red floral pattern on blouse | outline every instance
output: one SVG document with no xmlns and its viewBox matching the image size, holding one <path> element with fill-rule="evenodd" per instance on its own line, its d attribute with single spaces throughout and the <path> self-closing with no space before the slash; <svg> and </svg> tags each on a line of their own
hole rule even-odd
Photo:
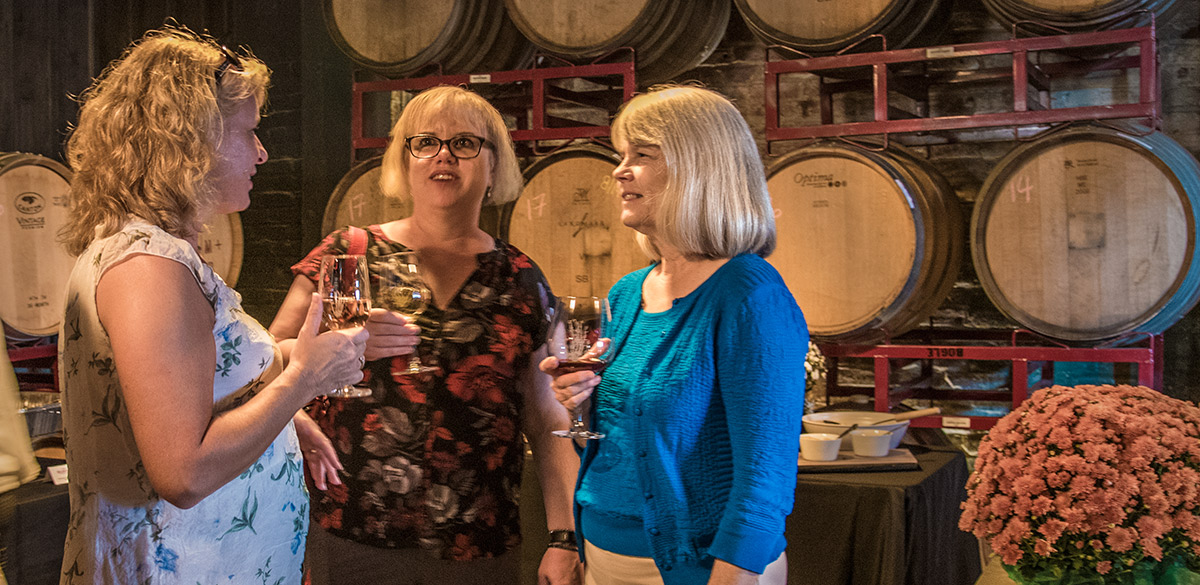
<svg viewBox="0 0 1200 585">
<path fill-rule="evenodd" d="M 361 543 L 388 548 L 420 547 L 441 558 L 466 560 L 501 555 L 520 543 L 518 499 L 524 454 L 521 424 L 523 397 L 518 388 L 519 376 L 530 367 L 531 351 L 542 344 L 546 331 L 545 307 L 551 294 L 542 272 L 518 249 L 497 240 L 495 250 L 477 256 L 478 268 L 444 311 L 432 306 L 418 321 L 424 334 L 417 350 L 422 362 L 439 366 L 439 372 L 419 376 L 401 375 L 408 365 L 408 356 L 378 360 L 367 364 L 373 395 L 365 399 L 328 400 L 313 414 L 340 454 L 345 485 L 318 492 L 310 483 L 314 518 L 329 532 Z M 291 270 L 315 281 L 321 255 L 346 253 L 347 245 L 345 229 L 331 234 Z M 408 249 L 387 239 L 377 225 L 368 228 L 368 261 Z M 376 273 L 372 268 L 372 291 L 378 290 Z"/>
</svg>

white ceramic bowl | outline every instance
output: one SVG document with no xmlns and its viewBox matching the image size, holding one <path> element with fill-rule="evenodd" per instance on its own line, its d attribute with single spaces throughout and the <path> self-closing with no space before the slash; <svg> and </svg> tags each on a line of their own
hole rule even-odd
<svg viewBox="0 0 1200 585">
<path fill-rule="evenodd" d="M 801 455 L 804 459 L 814 461 L 832 461 L 837 459 L 841 440 L 837 435 L 824 433 L 805 433 L 800 435 L 800 441 Z"/>
<path fill-rule="evenodd" d="M 826 433 L 839 434 L 854 424 L 858 424 L 858 429 L 877 429 L 891 432 L 890 449 L 896 449 L 906 433 L 909 425 L 909 421 L 901 421 L 883 424 L 874 424 L 878 421 L 893 418 L 893 414 L 869 411 L 833 411 L 809 414 L 802 417 L 803 430 L 807 433 Z M 851 441 L 842 441 L 841 450 L 852 449 Z"/>
<path fill-rule="evenodd" d="M 856 429 L 850 433 L 851 443 L 855 455 L 866 457 L 882 457 L 889 454 L 890 450 L 891 433 L 885 430 L 877 429 Z"/>
</svg>

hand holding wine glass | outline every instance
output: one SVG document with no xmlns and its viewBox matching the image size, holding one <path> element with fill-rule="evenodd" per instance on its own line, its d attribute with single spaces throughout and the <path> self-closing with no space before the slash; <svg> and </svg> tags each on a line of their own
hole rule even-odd
<svg viewBox="0 0 1200 585">
<path fill-rule="evenodd" d="M 322 322 L 325 327 L 332 330 L 361 326 L 366 322 L 371 306 L 369 288 L 369 278 L 365 256 L 361 255 L 328 255 L 322 258 L 318 286 L 318 292 L 322 298 L 324 308 Z M 344 386 L 329 391 L 327 396 L 344 398 L 371 396 L 370 388 L 355 386 Z"/>
<path fill-rule="evenodd" d="M 599 374 L 608 364 L 605 353 L 597 353 L 602 349 L 601 340 L 611 320 L 611 314 L 607 298 L 600 297 L 587 297 L 567 296 L 559 298 L 551 319 L 547 343 L 550 355 L 558 359 L 557 372 L 563 374 L 587 370 Z M 580 406 L 573 413 L 572 427 L 568 430 L 554 431 L 554 435 L 571 438 L 592 439 L 603 438 L 603 434 L 588 430 L 583 420 L 583 410 Z"/>
<path fill-rule="evenodd" d="M 383 308 L 402 314 L 413 322 L 427 309 L 432 301 L 432 292 L 421 277 L 417 253 L 412 251 L 391 254 L 382 258 L 382 268 L 380 272 L 380 289 L 378 297 Z M 404 375 L 422 374 L 438 370 L 436 366 L 423 365 L 415 350 L 410 356 L 407 369 L 398 373 Z"/>
</svg>

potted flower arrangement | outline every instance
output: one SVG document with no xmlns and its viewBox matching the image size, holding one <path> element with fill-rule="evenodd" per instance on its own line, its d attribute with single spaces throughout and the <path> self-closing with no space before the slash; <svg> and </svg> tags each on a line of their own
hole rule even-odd
<svg viewBox="0 0 1200 585">
<path fill-rule="evenodd" d="M 1056 386 L 1040 390 L 998 422 L 981 442 L 959 526 L 986 541 L 999 556 L 1008 574 L 1018 583 L 1093 584 L 1200 584 L 1200 473 L 1200 408 L 1144 387 L 1120 386 Z"/>
</svg>

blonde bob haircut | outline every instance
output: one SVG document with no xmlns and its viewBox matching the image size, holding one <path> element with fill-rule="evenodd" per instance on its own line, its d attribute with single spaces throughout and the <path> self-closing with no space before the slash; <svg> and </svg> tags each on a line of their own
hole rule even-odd
<svg viewBox="0 0 1200 585">
<path fill-rule="evenodd" d="M 184 27 L 170 25 L 151 31 L 134 43 L 81 94 L 79 119 L 66 144 L 66 159 L 74 174 L 70 188 L 71 207 L 68 221 L 58 237 L 73 256 L 82 253 L 92 239 L 115 234 L 132 214 L 180 238 L 189 239 L 200 232 L 218 194 L 208 180 L 223 140 L 223 119 L 245 100 L 254 98 L 260 110 L 265 106 L 271 70 L 246 50 L 237 55 L 241 66 L 229 65 L 220 45 L 213 38 L 193 32 Z M 224 66 L 218 86 L 216 73 Z"/>
<path fill-rule="evenodd" d="M 659 86 L 625 103 L 612 124 L 611 141 L 622 151 L 627 145 L 660 147 L 667 174 L 665 190 L 658 195 L 654 215 L 657 237 L 690 257 L 707 259 L 730 258 L 743 253 L 753 253 L 765 257 L 773 251 L 776 243 L 774 214 L 757 145 L 744 118 L 730 101 L 713 91 L 693 86 Z M 636 237 L 641 248 L 654 261 L 661 261 L 662 254 L 650 239 L 639 233 Z"/>
<path fill-rule="evenodd" d="M 480 95 L 458 86 L 438 86 L 423 91 L 406 104 L 391 132 L 391 140 L 382 158 L 380 183 L 381 191 L 386 196 L 407 199 L 411 197 L 408 175 L 412 159 L 405 145 L 405 138 L 423 131 L 423 126 L 438 118 L 447 117 L 484 129 L 487 145 L 483 148 L 491 150 L 493 163 L 489 183 L 490 193 L 484 201 L 484 205 L 501 205 L 517 199 L 523 184 L 523 179 L 509 131 L 500 113 Z"/>
</svg>

